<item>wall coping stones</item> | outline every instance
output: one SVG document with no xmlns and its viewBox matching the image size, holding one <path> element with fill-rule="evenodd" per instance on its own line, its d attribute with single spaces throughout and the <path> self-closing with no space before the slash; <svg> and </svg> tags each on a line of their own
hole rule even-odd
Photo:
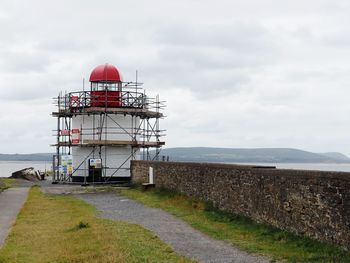
<svg viewBox="0 0 350 263">
<path fill-rule="evenodd" d="M 149 166 L 165 163 L 169 165 L 179 165 L 183 166 L 191 165 L 191 167 L 206 168 L 218 168 L 225 169 L 252 170 L 257 171 L 257 169 L 259 173 L 265 173 L 269 175 L 280 176 L 300 176 L 311 179 L 322 178 L 337 179 L 341 180 L 350 181 L 350 172 L 330 171 L 309 170 L 301 169 L 290 169 L 278 168 L 278 169 L 274 166 L 247 165 L 237 164 L 213 163 L 207 163 L 185 162 L 175 162 L 153 161 L 136 160 L 131 162 L 131 166 L 135 162 L 137 162 L 145 164 L 149 164 Z"/>
</svg>

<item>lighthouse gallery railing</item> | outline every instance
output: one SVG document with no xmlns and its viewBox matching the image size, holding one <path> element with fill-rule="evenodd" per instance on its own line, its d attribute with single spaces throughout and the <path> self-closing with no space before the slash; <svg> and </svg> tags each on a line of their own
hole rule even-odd
<svg viewBox="0 0 350 263">
<path fill-rule="evenodd" d="M 77 111 L 83 108 L 96 107 L 116 107 L 135 108 L 151 110 L 158 111 L 164 106 L 163 102 L 158 101 L 156 98 L 151 98 L 142 93 L 135 91 L 124 90 L 119 92 L 107 90 L 103 92 L 99 91 L 98 93 L 95 91 L 84 91 L 72 92 L 60 95 L 55 99 L 55 103 L 60 111 Z"/>
</svg>

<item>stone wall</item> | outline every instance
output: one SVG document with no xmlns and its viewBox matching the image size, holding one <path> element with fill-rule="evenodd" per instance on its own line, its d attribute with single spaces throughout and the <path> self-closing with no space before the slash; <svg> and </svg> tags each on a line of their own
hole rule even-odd
<svg viewBox="0 0 350 263">
<path fill-rule="evenodd" d="M 316 239 L 344 246 L 350 249 L 350 173 L 266 168 L 260 167 L 237 165 L 198 163 L 164 162 L 148 161 L 132 161 L 131 168 L 132 182 L 137 183 L 148 182 L 148 170 L 150 166 L 154 168 L 154 178 L 156 186 L 171 189 L 213 203 L 216 207 L 226 211 L 247 216 L 257 221 L 269 224 L 282 229 L 309 236 Z"/>
</svg>

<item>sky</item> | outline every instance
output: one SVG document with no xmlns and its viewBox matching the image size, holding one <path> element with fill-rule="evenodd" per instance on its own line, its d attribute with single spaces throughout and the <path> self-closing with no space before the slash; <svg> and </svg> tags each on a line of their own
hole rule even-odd
<svg viewBox="0 0 350 263">
<path fill-rule="evenodd" d="M 315 152 L 340 152 L 350 155 L 350 25 L 350 1 L 342 0 L 221 0 L 213 1 L 205 0 L 91 1 L 82 0 L 38 1 L 0 0 L 0 153 L 18 153 L 53 152 L 55 120 L 50 114 L 55 110 L 52 99 L 61 91 L 82 91 L 83 78 L 88 79 L 93 68 L 99 64 L 110 63 L 116 65 L 122 73 L 124 80 L 135 80 L 135 70 L 149 95 L 159 94 L 161 99 L 166 101 L 165 119 L 161 121 L 161 128 L 166 129 L 166 147 L 187 147 L 198 146 L 239 148 L 280 147 L 297 148 Z"/>
</svg>

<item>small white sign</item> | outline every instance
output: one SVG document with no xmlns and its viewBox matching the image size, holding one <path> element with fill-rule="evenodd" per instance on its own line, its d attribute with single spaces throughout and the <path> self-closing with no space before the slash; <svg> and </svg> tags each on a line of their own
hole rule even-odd
<svg viewBox="0 0 350 263">
<path fill-rule="evenodd" d="M 88 164 L 92 167 L 97 168 L 102 168 L 102 160 L 100 159 L 90 159 L 89 161 L 90 163 Z"/>
</svg>

